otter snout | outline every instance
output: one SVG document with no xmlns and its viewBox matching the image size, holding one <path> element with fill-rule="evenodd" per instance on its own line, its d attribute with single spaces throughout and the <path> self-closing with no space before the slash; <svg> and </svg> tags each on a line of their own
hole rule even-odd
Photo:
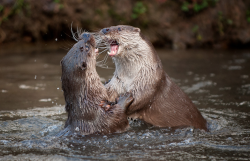
<svg viewBox="0 0 250 161">
<path fill-rule="evenodd" d="M 111 31 L 110 30 L 109 28 L 105 28 L 101 30 L 103 34 L 106 34 Z"/>
<path fill-rule="evenodd" d="M 83 33 L 85 34 L 82 34 L 82 38 L 83 38 L 85 42 L 89 41 L 91 37 L 91 35 L 87 33 Z"/>
</svg>

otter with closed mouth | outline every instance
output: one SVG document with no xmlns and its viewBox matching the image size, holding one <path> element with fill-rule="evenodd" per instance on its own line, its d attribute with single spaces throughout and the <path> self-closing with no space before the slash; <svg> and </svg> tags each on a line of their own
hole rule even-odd
<svg viewBox="0 0 250 161">
<path fill-rule="evenodd" d="M 126 108 L 130 105 L 133 100 L 131 94 L 127 93 L 119 98 L 118 102 L 112 103 L 104 100 L 108 100 L 107 90 L 101 82 L 96 70 L 96 57 L 98 53 L 97 49 L 95 49 L 95 40 L 93 35 L 87 33 L 83 33 L 79 38 L 78 42 L 72 47 L 65 57 L 61 60 L 62 72 L 61 80 L 62 82 L 62 88 L 64 93 L 65 103 L 66 103 L 65 108 L 68 114 L 68 118 L 65 124 L 65 128 L 61 135 L 68 135 L 74 133 L 85 135 L 96 133 L 104 134 L 116 132 L 121 132 L 126 130 L 129 126 L 126 114 L 125 115 Z M 101 105 L 98 104 L 102 101 Z"/>
<path fill-rule="evenodd" d="M 114 100 L 119 95 L 129 91 L 133 94 L 134 100 L 132 104 L 128 108 L 126 112 L 132 119 L 140 118 L 146 122 L 159 127 L 179 127 L 192 126 L 196 128 L 207 130 L 207 125 L 206 121 L 201 114 L 188 97 L 170 78 L 164 71 L 161 61 L 152 45 L 141 33 L 139 28 L 123 25 L 115 26 L 102 29 L 99 33 L 104 42 L 107 44 L 110 49 L 108 53 L 112 58 L 115 64 L 115 71 L 111 80 L 104 86 L 107 88 L 110 101 Z"/>
</svg>

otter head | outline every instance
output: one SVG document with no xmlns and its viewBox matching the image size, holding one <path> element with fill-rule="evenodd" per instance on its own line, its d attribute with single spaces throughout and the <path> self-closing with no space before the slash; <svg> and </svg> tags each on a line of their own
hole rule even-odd
<svg viewBox="0 0 250 161">
<path fill-rule="evenodd" d="M 96 72 L 96 56 L 98 55 L 98 51 L 95 47 L 95 41 L 94 37 L 90 34 L 86 33 L 83 33 L 83 34 L 79 36 L 78 41 L 69 51 L 65 57 L 61 60 L 62 72 L 61 80 L 62 82 L 62 88 L 64 92 L 65 100 L 67 105 L 72 104 L 71 102 L 79 102 L 79 100 L 76 101 L 74 100 L 79 98 L 79 95 L 83 95 L 82 92 L 87 88 L 85 85 L 88 79 L 92 78 L 88 75 L 91 75 Z"/>
<path fill-rule="evenodd" d="M 65 57 L 61 60 L 62 70 L 62 82 L 64 78 L 65 78 L 69 79 L 73 81 L 74 80 L 73 78 L 77 79 L 78 78 L 84 78 L 87 72 L 92 70 L 95 69 L 96 60 L 95 60 L 98 53 L 98 51 L 95 47 L 95 41 L 94 37 L 90 34 L 86 33 L 83 33 L 79 38 L 77 43 L 71 48 Z"/>
<path fill-rule="evenodd" d="M 132 50 L 133 48 L 133 52 L 136 52 L 135 48 L 139 48 L 139 47 L 138 43 L 142 43 L 143 42 L 140 34 L 140 29 L 135 27 L 123 25 L 118 25 L 120 26 L 110 26 L 112 27 L 102 29 L 99 33 L 100 33 L 101 37 L 105 42 L 105 43 L 109 45 L 107 47 L 111 50 L 107 53 L 111 56 L 114 57 L 122 57 L 127 55 L 127 53 L 125 52 Z"/>
</svg>

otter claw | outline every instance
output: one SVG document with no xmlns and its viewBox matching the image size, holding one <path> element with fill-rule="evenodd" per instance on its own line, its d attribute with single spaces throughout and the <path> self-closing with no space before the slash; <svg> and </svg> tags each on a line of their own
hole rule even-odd
<svg viewBox="0 0 250 161">
<path fill-rule="evenodd" d="M 106 105 L 101 107 L 106 111 L 108 111 L 109 110 L 111 106 L 110 105 Z"/>
<path fill-rule="evenodd" d="M 102 107 L 104 105 L 105 101 L 100 101 L 102 102 L 98 105 Z"/>
<path fill-rule="evenodd" d="M 111 106 L 110 105 L 106 105 L 108 106 L 105 106 L 105 111 L 108 111 L 109 110 Z"/>
</svg>

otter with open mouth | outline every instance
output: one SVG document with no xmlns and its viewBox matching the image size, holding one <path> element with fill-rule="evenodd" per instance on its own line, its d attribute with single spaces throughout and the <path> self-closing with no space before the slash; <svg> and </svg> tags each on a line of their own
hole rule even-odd
<svg viewBox="0 0 250 161">
<path fill-rule="evenodd" d="M 161 61 L 151 43 L 141 34 L 140 29 L 130 26 L 121 25 L 117 26 L 102 29 L 99 33 L 104 42 L 110 50 L 108 53 L 114 61 L 116 69 L 112 78 L 105 86 L 107 88 L 110 101 L 113 101 L 118 95 L 129 92 L 133 93 L 134 101 L 128 108 L 126 112 L 132 119 L 140 118 L 146 122 L 159 127 L 179 127 L 192 126 L 196 128 L 207 130 L 207 125 L 206 121 L 201 114 L 188 97 L 170 78 L 164 71 L 162 65 Z"/>
<path fill-rule="evenodd" d="M 93 35 L 87 33 L 83 33 L 79 38 L 78 42 L 72 47 L 65 57 L 61 60 L 62 72 L 61 80 L 62 82 L 62 87 L 66 104 L 65 108 L 68 114 L 68 118 L 65 124 L 65 128 L 60 135 L 66 136 L 75 133 L 85 135 L 96 133 L 105 134 L 116 132 L 122 132 L 126 130 L 129 126 L 126 114 L 125 115 L 126 108 L 130 105 L 133 100 L 131 94 L 127 93 L 119 98 L 118 102 L 111 103 L 105 100 L 109 100 L 108 96 L 107 91 L 103 84 L 101 83 L 100 78 L 96 70 L 96 58 L 98 51 L 95 47 L 95 40 Z"/>
</svg>

